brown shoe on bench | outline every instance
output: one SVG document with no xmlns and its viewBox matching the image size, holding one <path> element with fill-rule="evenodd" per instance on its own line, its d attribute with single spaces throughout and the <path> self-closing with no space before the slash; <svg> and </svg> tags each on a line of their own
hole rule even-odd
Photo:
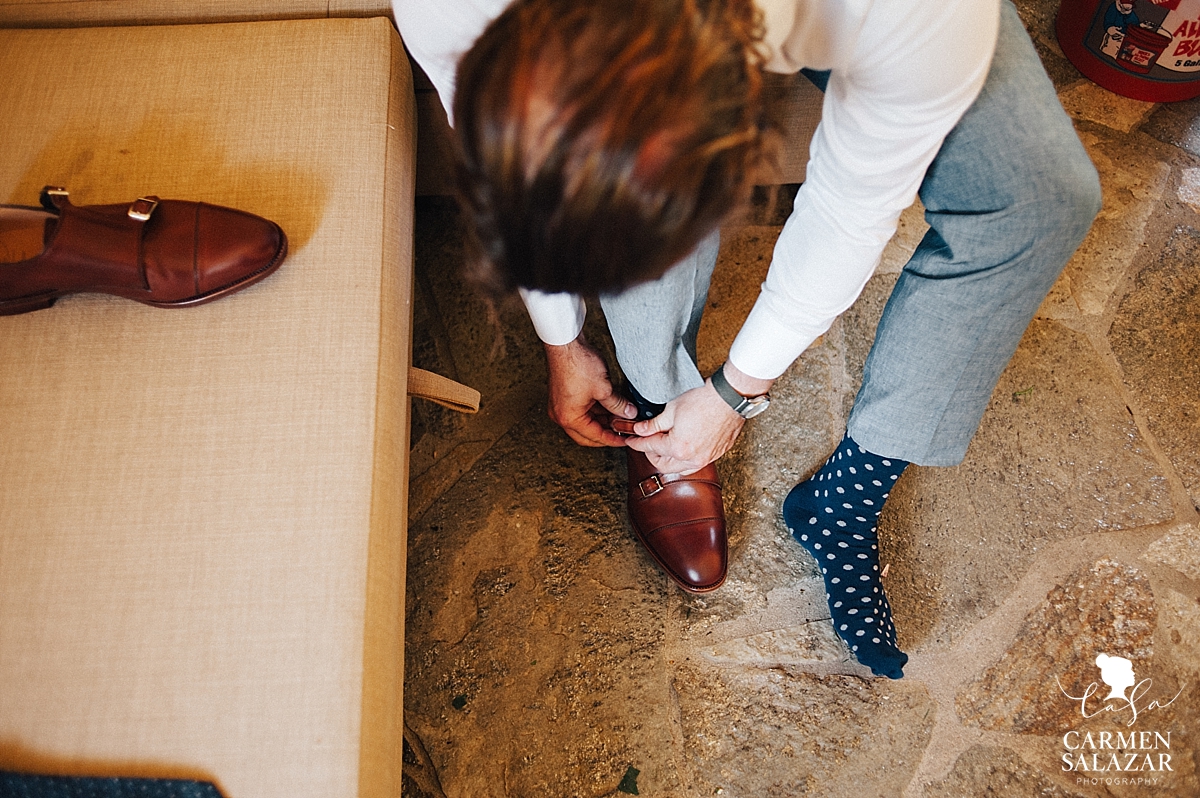
<svg viewBox="0 0 1200 798">
<path fill-rule="evenodd" d="M 0 206 L 0 315 L 13 315 L 50 307 L 62 295 L 88 292 L 105 293 L 164 308 L 187 307 L 209 302 L 242 289 L 270 275 L 284 259 L 287 248 L 286 234 L 275 223 L 246 212 L 203 203 L 142 197 L 127 205 L 73 206 L 64 189 L 48 187 L 41 194 L 42 209 Z M 17 262 L 3 262 L 26 243 L 29 231 L 41 232 L 41 254 L 24 251 Z"/>
</svg>

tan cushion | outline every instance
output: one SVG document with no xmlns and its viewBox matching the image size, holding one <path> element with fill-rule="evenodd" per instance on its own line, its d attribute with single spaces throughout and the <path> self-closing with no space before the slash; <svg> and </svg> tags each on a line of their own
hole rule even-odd
<svg viewBox="0 0 1200 798">
<path fill-rule="evenodd" d="M 89 25 L 154 24 L 173 22 L 220 22 L 307 18 L 391 16 L 390 2 L 385 0 L 0 0 L 0 26 L 68 27 Z"/>
<path fill-rule="evenodd" d="M 0 202 L 33 204 L 43 183 L 66 185 L 76 204 L 122 202 L 147 193 L 239 207 L 279 222 L 290 238 L 291 255 L 272 277 L 234 296 L 194 309 L 163 310 L 100 295 L 66 297 L 51 309 L 0 319 L 0 767 L 83 774 L 211 778 L 229 796 L 396 796 L 400 793 L 404 550 L 414 122 L 410 72 L 398 38 L 386 19 L 340 19 L 219 25 L 0 31 L 0 148 Z"/>
</svg>

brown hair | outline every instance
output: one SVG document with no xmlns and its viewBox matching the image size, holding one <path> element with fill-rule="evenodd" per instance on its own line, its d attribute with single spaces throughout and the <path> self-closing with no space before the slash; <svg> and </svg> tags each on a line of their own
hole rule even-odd
<svg viewBox="0 0 1200 798">
<path fill-rule="evenodd" d="M 764 135 L 759 16 L 751 0 L 517 0 L 490 25 L 459 64 L 454 111 L 459 150 L 458 183 L 461 203 L 471 224 L 475 277 L 493 297 L 520 287 L 594 295 L 658 277 L 747 200 L 762 156 Z"/>
</svg>

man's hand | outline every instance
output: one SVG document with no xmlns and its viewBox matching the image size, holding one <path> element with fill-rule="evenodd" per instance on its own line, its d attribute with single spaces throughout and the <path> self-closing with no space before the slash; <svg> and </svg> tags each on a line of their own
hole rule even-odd
<svg viewBox="0 0 1200 798">
<path fill-rule="evenodd" d="M 719 458 L 732 447 L 745 423 L 744 419 L 721 398 L 709 380 L 703 386 L 684 393 L 670 402 L 658 417 L 637 423 L 635 430 L 640 437 L 627 439 L 626 445 L 646 454 L 651 463 L 662 473 L 691 474 Z M 773 381 L 751 378 L 727 363 L 725 374 L 731 385 L 745 395 L 760 395 L 768 391 Z"/>
<path fill-rule="evenodd" d="M 545 345 L 549 376 L 549 415 L 576 443 L 586 446 L 625 446 L 626 439 L 612 432 L 608 426 L 609 414 L 628 419 L 636 418 L 637 410 L 633 404 L 615 393 L 603 359 L 586 342 L 582 335 L 564 346 Z"/>
</svg>

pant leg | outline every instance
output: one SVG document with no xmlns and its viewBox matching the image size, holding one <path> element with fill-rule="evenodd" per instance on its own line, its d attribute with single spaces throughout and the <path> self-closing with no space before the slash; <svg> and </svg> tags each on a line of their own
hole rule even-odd
<svg viewBox="0 0 1200 798">
<path fill-rule="evenodd" d="M 1000 375 L 1049 289 L 1084 237 L 1101 205 L 1098 178 L 1012 5 L 1004 1 L 997 51 L 982 93 L 945 142 L 919 190 L 931 228 L 902 273 L 881 319 L 849 422 L 849 434 L 869 451 L 926 465 L 954 465 L 962 460 Z"/>
<path fill-rule="evenodd" d="M 618 361 L 626 377 L 647 400 L 661 404 L 705 382 L 696 365 L 696 338 L 719 248 L 719 232 L 714 231 L 689 255 L 669 269 L 660 279 L 635 286 L 620 293 L 600 296 L 601 302 L 615 346 Z"/>
</svg>

